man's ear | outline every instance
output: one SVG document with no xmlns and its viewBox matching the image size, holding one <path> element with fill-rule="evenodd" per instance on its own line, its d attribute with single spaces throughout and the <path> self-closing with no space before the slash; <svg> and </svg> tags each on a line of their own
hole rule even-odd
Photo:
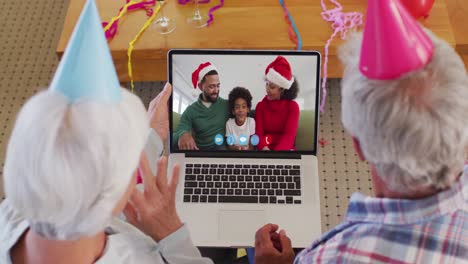
<svg viewBox="0 0 468 264">
<path fill-rule="evenodd" d="M 202 91 L 203 91 L 202 83 L 200 81 L 198 84 L 198 88 Z"/>
<path fill-rule="evenodd" d="M 363 154 L 361 149 L 359 140 L 355 137 L 352 137 L 353 143 L 354 148 L 357 154 L 361 161 L 365 161 L 366 160 L 364 155 Z"/>
</svg>

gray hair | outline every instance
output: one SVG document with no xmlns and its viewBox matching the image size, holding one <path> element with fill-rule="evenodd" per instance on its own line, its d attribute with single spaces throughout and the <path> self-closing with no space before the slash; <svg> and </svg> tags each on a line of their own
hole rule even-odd
<svg viewBox="0 0 468 264">
<path fill-rule="evenodd" d="M 63 95 L 49 90 L 42 91 L 30 99 L 20 111 L 8 146 L 4 171 L 6 196 L 13 206 L 30 224 L 32 230 L 49 239 L 67 240 L 96 234 L 107 226 L 112 216 L 112 212 L 130 184 L 131 177 L 137 167 L 149 128 L 145 108 L 138 97 L 122 88 L 122 101 L 115 105 L 93 102 L 84 100 L 70 104 Z"/>
<path fill-rule="evenodd" d="M 462 171 L 465 155 L 465 149 L 468 145 L 468 126 L 466 122 L 468 113 L 468 78 L 463 62 L 453 49 L 446 43 L 427 30 L 427 33 L 434 43 L 434 53 L 430 63 L 420 70 L 406 74 L 396 80 L 381 81 L 368 79 L 359 70 L 359 60 L 363 33 L 354 33 L 340 51 L 340 58 L 345 66 L 345 72 L 342 81 L 342 121 L 346 130 L 358 139 L 365 158 L 375 167 L 379 176 L 388 184 L 390 189 L 402 192 L 409 192 L 424 188 L 444 189 L 452 185 L 458 173 Z"/>
</svg>

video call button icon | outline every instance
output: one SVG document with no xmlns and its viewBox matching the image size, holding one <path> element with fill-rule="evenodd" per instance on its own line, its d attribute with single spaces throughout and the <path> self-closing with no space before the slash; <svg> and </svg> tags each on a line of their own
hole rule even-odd
<svg viewBox="0 0 468 264">
<path fill-rule="evenodd" d="M 248 145 L 248 138 L 245 134 L 241 134 L 239 137 L 239 145 L 243 146 Z"/>
<path fill-rule="evenodd" d="M 235 144 L 235 139 L 234 135 L 230 134 L 229 134 L 226 139 L 227 144 L 231 146 Z"/>
<path fill-rule="evenodd" d="M 252 134 L 250 141 L 253 146 L 255 146 L 259 144 L 259 136 L 255 134 L 253 136 Z"/>
<path fill-rule="evenodd" d="M 223 144 L 224 141 L 224 137 L 220 134 L 218 134 L 216 135 L 214 140 L 216 145 L 218 145 L 218 146 Z"/>
</svg>

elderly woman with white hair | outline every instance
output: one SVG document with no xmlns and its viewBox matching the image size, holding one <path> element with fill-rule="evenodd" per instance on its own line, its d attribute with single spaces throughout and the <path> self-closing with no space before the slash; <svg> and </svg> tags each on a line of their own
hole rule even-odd
<svg viewBox="0 0 468 264">
<path fill-rule="evenodd" d="M 8 145 L 4 173 L 6 199 L 0 206 L 0 263 L 209 263 L 213 263 L 208 259 L 202 258 L 198 250 L 192 243 L 187 228 L 176 214 L 175 197 L 179 168 L 175 165 L 170 182 L 167 177 L 167 157 L 161 158 L 157 165 L 157 174 L 154 178 L 151 165 L 158 158 L 153 155 L 162 151 L 162 143 L 168 136 L 168 99 L 171 93 L 171 85 L 167 84 L 162 92 L 150 104 L 148 116 L 140 99 L 125 89 L 120 87 L 94 1 L 88 0 L 85 6 L 49 89 L 40 92 L 29 100 L 20 111 Z M 136 177 L 138 170 L 143 177 L 144 193 L 136 189 Z M 123 212 L 130 223 L 116 217 Z"/>
<path fill-rule="evenodd" d="M 353 34 L 340 52 L 341 59 L 345 67 L 342 83 L 342 121 L 345 128 L 351 135 L 358 156 L 369 163 L 375 198 L 356 193 L 351 197 L 347 214 L 341 223 L 323 235 L 294 259 L 296 263 L 467 263 L 468 256 L 468 168 L 464 166 L 468 144 L 468 76 L 462 60 L 448 44 L 427 30 L 423 30 L 406 12 L 397 1 L 369 0 L 365 32 Z M 260 229 L 256 235 L 256 263 L 293 263 L 294 255 L 288 239 L 284 232 L 276 233 L 278 226 L 269 224 Z M 405 28 L 394 28 L 404 22 Z M 385 21 L 394 19 L 398 22 Z"/>
<path fill-rule="evenodd" d="M 0 206 L 0 263 L 212 263 L 207 259 L 201 258 L 197 248 L 193 246 L 186 226 L 182 224 L 175 210 L 175 192 L 178 176 L 177 166 L 169 183 L 166 175 L 167 157 L 158 161 L 158 175 L 153 177 L 147 158 L 142 152 L 147 137 L 148 123 L 144 107 L 140 99 L 126 90 L 122 90 L 122 101 L 118 106 L 110 106 L 86 101 L 70 104 L 62 95 L 47 89 L 30 99 L 20 112 L 8 146 L 6 163 L 4 172 L 6 199 Z M 167 137 L 167 100 L 172 90 L 168 84 L 163 92 L 150 105 L 151 126 L 161 133 L 154 133 L 153 137 Z M 144 179 L 144 195 L 135 189 L 138 166 Z M 116 217 L 124 208 L 128 220 L 139 229 Z"/>
</svg>

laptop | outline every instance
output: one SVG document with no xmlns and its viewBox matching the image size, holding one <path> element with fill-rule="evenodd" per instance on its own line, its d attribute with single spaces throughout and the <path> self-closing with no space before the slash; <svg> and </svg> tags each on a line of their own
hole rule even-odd
<svg viewBox="0 0 468 264">
<path fill-rule="evenodd" d="M 306 247 L 321 234 L 321 222 L 318 169 L 317 160 L 317 138 L 319 111 L 320 53 L 313 51 L 207 50 L 170 50 L 168 54 L 168 80 L 173 86 L 173 93 L 170 100 L 170 166 L 176 163 L 181 166 L 180 180 L 178 185 L 176 203 L 178 212 L 183 222 L 187 223 L 195 246 L 212 247 L 254 247 L 255 232 L 266 223 L 277 223 L 280 229 L 285 229 L 292 242 L 293 247 Z M 233 104 L 229 104 L 229 95 L 235 87 L 242 87 L 248 90 L 252 97 L 249 117 L 260 126 L 260 108 L 256 108 L 261 100 L 267 100 L 265 70 L 279 55 L 285 58 L 290 64 L 293 76 L 299 85 L 299 91 L 294 101 L 299 106 L 299 118 L 295 117 L 297 128 L 291 147 L 285 150 L 266 150 L 257 148 L 260 141 L 268 144 L 277 136 L 251 134 L 243 136 L 227 134 L 224 123 L 211 125 L 213 116 L 201 121 L 199 112 L 210 111 L 209 107 L 216 107 L 215 118 L 225 118 L 223 122 L 236 118 Z M 202 93 L 197 84 L 197 74 L 192 74 L 202 63 L 207 63 L 216 69 L 218 79 L 219 93 L 215 100 L 204 102 Z M 200 143 L 198 150 L 179 146 L 180 131 L 187 130 L 187 126 L 191 127 L 190 132 L 195 144 Z M 202 126 L 220 126 L 221 132 L 209 138 L 197 138 L 197 133 L 206 135 L 206 127 L 202 132 Z M 214 147 L 201 146 L 207 143 L 213 142 Z M 222 117 L 227 113 L 230 117 Z"/>
</svg>

